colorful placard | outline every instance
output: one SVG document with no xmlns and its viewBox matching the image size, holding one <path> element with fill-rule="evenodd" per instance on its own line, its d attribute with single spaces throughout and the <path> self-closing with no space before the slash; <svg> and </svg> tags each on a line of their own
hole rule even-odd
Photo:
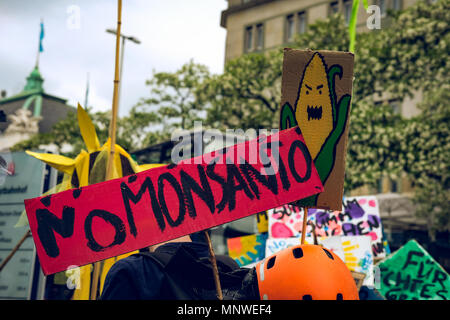
<svg viewBox="0 0 450 320">
<path fill-rule="evenodd" d="M 341 204 L 343 193 L 346 149 L 352 90 L 354 55 L 349 52 L 299 50 L 286 48 L 284 52 L 282 79 L 282 92 L 280 118 L 280 130 L 299 125 L 324 187 L 324 192 L 298 202 L 300 206 L 333 210 L 341 210 Z"/>
<path fill-rule="evenodd" d="M 266 242 L 266 245 L 265 256 L 268 257 L 286 248 L 293 246 L 300 245 L 301 243 L 301 238 L 299 237 L 293 237 L 289 238 L 268 238 Z M 313 238 L 309 237 L 305 238 L 305 244 L 314 244 L 314 242 Z"/>
<path fill-rule="evenodd" d="M 384 258 L 386 254 L 385 241 L 383 241 L 383 234 L 378 202 L 375 196 L 361 196 L 359 197 L 347 197 L 343 202 L 341 211 L 334 211 L 310 208 L 308 211 L 308 220 L 312 221 L 315 227 L 314 230 L 317 237 L 346 236 L 361 236 L 366 235 L 371 237 L 371 245 L 374 258 Z M 295 237 L 300 235 L 302 230 L 303 212 L 303 208 L 291 204 L 287 204 L 282 206 L 268 210 L 269 228 L 269 237 L 274 238 L 278 238 Z M 312 236 L 312 226 L 308 223 L 306 232 L 306 236 Z"/>
<path fill-rule="evenodd" d="M 266 244 L 267 234 L 253 234 L 253 235 L 231 238 L 227 239 L 228 255 L 236 261 L 240 267 L 246 266 L 264 259 L 265 255 L 265 250 Z"/>
<path fill-rule="evenodd" d="M 70 266 L 84 265 L 210 228 L 322 192 L 323 188 L 299 129 L 295 127 L 269 136 L 265 136 L 195 158 L 184 160 L 177 164 L 152 169 L 120 178 L 25 201 L 27 216 L 43 271 L 46 275 L 65 270 Z M 258 150 L 259 158 L 250 152 L 239 152 L 243 150 Z"/>
<path fill-rule="evenodd" d="M 301 234 L 302 230 L 303 222 L 303 208 L 290 204 L 286 204 L 281 206 L 268 210 L 268 230 L 270 238 L 282 238 L 297 237 Z M 307 236 L 309 236 L 311 231 L 311 226 L 307 226 Z"/>
<path fill-rule="evenodd" d="M 371 245 L 374 258 L 382 258 L 386 256 L 386 251 L 383 242 L 383 234 L 378 202 L 375 196 L 362 196 L 358 197 L 348 197 L 344 200 L 342 211 L 332 211 L 309 209 L 309 215 L 314 222 L 317 236 L 324 237 L 337 235 L 348 236 L 359 236 L 366 235 L 371 237 Z"/>
<path fill-rule="evenodd" d="M 331 236 L 333 237 L 322 238 L 321 243 L 324 247 L 331 250 L 343 260 L 349 269 L 351 271 L 365 274 L 363 284 L 369 286 L 374 286 L 373 261 L 373 255 L 371 247 L 371 236 Z"/>
<path fill-rule="evenodd" d="M 380 287 L 379 291 L 389 300 L 450 300 L 450 276 L 430 255 L 427 251 L 414 240 L 410 240 L 406 244 L 383 261 L 378 264 L 380 271 Z"/>
<path fill-rule="evenodd" d="M 255 215 L 256 221 L 256 228 L 258 233 L 267 233 L 268 231 L 268 215 L 267 211 L 263 211 L 265 212 L 258 213 Z"/>
</svg>

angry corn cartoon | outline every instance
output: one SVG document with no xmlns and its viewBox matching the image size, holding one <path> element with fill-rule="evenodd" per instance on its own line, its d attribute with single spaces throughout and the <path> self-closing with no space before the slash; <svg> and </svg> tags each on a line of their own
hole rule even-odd
<svg viewBox="0 0 450 320">
<path fill-rule="evenodd" d="M 333 129 L 333 121 L 331 97 L 324 62 L 317 52 L 311 60 L 305 69 L 304 76 L 300 85 L 300 89 L 295 108 L 295 116 L 312 157 L 314 159 L 320 150 L 326 139 Z"/>
<path fill-rule="evenodd" d="M 334 166 L 336 155 L 336 147 L 341 137 L 345 130 L 349 112 L 351 96 L 347 94 L 342 95 L 338 102 L 335 90 L 336 76 L 341 79 L 343 75 L 343 70 L 341 66 L 336 64 L 328 68 L 323 57 L 319 52 L 315 52 L 312 57 L 306 65 L 302 75 L 294 108 L 287 102 L 282 106 L 280 116 L 280 129 L 283 130 L 298 125 L 302 133 L 322 182 L 324 186 Z M 308 198 L 303 199 L 295 204 L 305 207 L 316 207 L 319 194 Z"/>
</svg>

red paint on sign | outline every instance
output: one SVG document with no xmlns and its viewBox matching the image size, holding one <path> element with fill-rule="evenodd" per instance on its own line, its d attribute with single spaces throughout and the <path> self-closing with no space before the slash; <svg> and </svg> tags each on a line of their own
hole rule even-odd
<svg viewBox="0 0 450 320">
<path fill-rule="evenodd" d="M 178 164 L 151 169 L 137 174 L 92 185 L 78 189 L 65 191 L 49 196 L 25 200 L 27 215 L 41 265 L 46 275 L 62 271 L 72 265 L 84 265 L 163 242 L 229 222 L 322 192 L 323 187 L 298 127 L 281 131 L 269 137 L 262 137 L 203 156 L 183 161 Z M 252 150 L 258 150 L 257 161 L 253 161 Z M 223 164 L 230 158 L 235 158 L 235 164 Z M 275 159 L 278 152 L 279 162 Z"/>
</svg>

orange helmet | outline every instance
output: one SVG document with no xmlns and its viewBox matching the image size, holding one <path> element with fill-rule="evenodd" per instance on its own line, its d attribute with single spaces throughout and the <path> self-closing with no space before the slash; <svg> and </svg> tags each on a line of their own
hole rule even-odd
<svg viewBox="0 0 450 320">
<path fill-rule="evenodd" d="M 257 264 L 256 268 L 260 298 L 266 300 L 359 300 L 358 291 L 354 280 L 349 270 L 345 264 L 337 255 L 326 249 L 317 245 L 300 245 L 287 248 L 265 259 Z"/>
</svg>

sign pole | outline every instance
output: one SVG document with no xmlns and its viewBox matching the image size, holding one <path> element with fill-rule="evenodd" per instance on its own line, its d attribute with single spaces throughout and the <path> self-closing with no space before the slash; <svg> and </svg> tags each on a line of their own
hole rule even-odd
<svg viewBox="0 0 450 320">
<path fill-rule="evenodd" d="M 110 151 L 109 156 L 107 162 L 107 168 L 105 180 L 110 180 L 112 176 L 114 159 L 115 154 L 116 134 L 117 118 L 118 110 L 119 76 L 119 57 L 120 45 L 121 23 L 122 0 L 118 0 L 118 7 L 117 26 L 116 41 L 115 64 L 115 71 L 114 86 L 113 97 L 112 110 L 111 121 L 109 130 L 110 140 Z M 95 301 L 97 297 L 97 291 L 100 274 L 101 262 L 96 262 L 94 265 L 94 269 L 93 274 L 90 299 Z"/>
<path fill-rule="evenodd" d="M 30 236 L 31 236 L 31 232 L 29 229 L 23 236 L 21 239 L 12 250 L 8 256 L 5 259 L 0 266 L 0 273 L 3 269 L 9 261 L 19 249 L 20 247 L 26 239 Z"/>
<path fill-rule="evenodd" d="M 209 247 L 209 251 L 211 263 L 213 267 L 213 272 L 214 278 L 217 294 L 217 296 L 219 300 L 223 300 L 223 298 L 220 281 L 219 276 L 215 254 L 213 249 L 211 240 L 207 230 L 205 230 L 204 233 Z"/>
<path fill-rule="evenodd" d="M 302 231 L 301 240 L 301 244 L 302 246 L 305 242 L 306 230 L 307 224 L 308 208 L 305 207 L 304 210 L 303 222 Z"/>
</svg>

